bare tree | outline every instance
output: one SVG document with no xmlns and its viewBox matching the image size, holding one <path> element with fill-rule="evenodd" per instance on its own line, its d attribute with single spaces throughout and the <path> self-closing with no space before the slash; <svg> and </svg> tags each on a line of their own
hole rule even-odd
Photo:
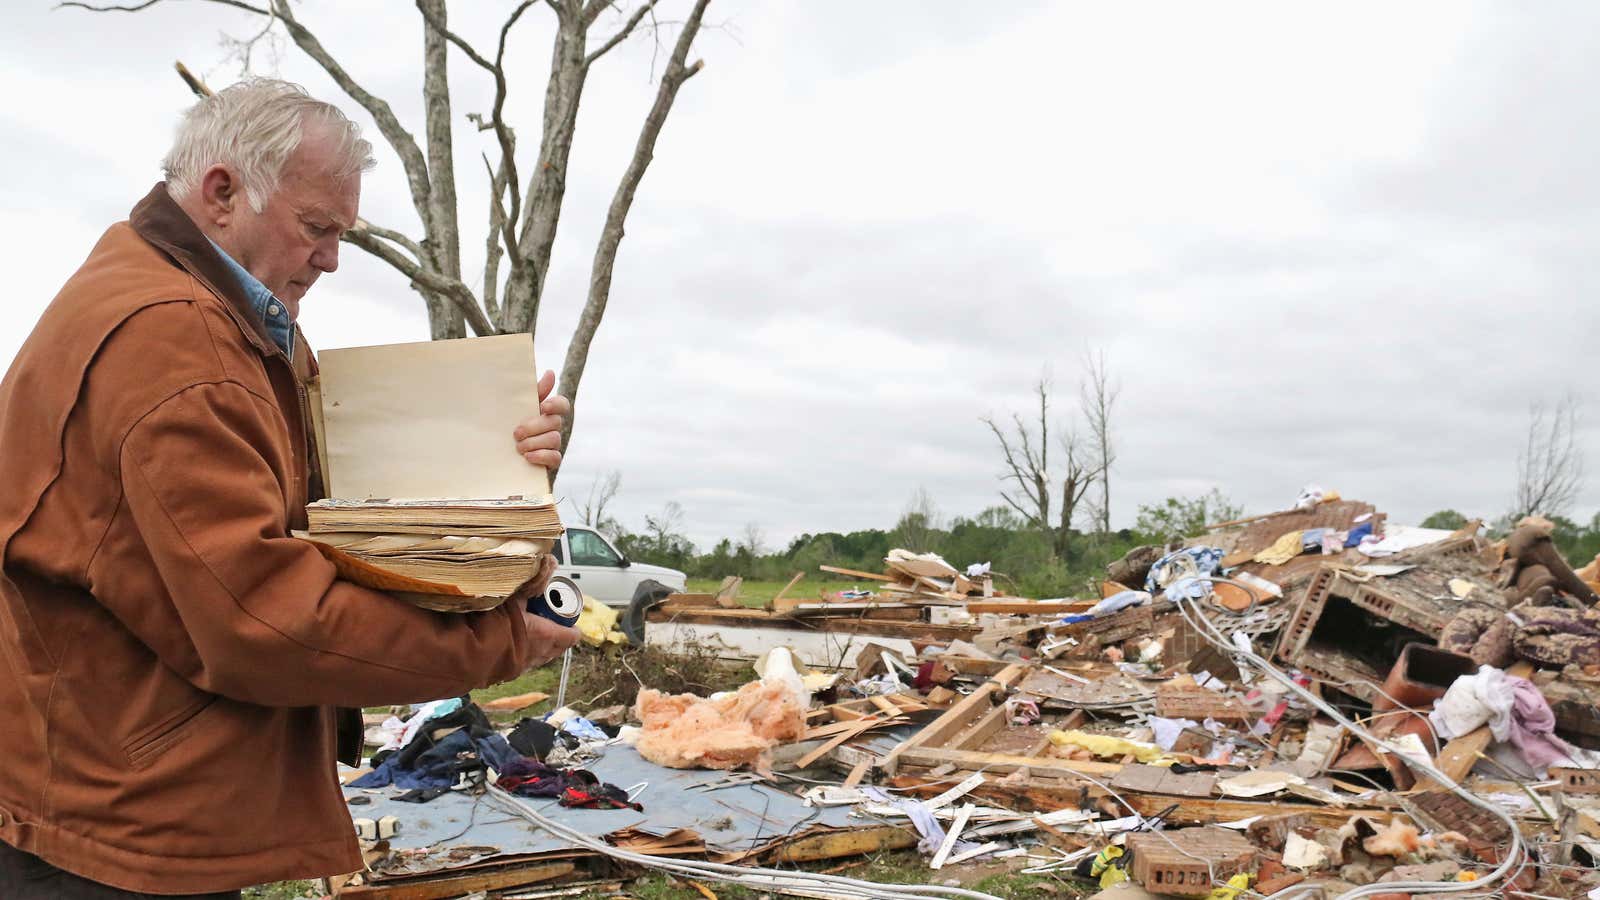
<svg viewBox="0 0 1600 900">
<path fill-rule="evenodd" d="M 1112 421 L 1115 404 L 1120 394 L 1120 386 L 1113 383 L 1108 370 L 1103 351 L 1095 351 L 1085 355 L 1086 378 L 1080 387 L 1080 399 L 1089 429 L 1088 448 L 1092 458 L 1091 468 L 1099 482 L 1101 489 L 1095 511 L 1099 520 L 1098 525 L 1100 534 L 1110 533 L 1110 501 L 1109 486 L 1110 474 L 1116 460 Z"/>
<path fill-rule="evenodd" d="M 920 553 L 936 551 L 935 539 L 940 523 L 937 505 L 925 487 L 919 486 L 913 494 L 892 534 L 893 540 L 905 549 Z"/>
<path fill-rule="evenodd" d="M 757 522 L 749 522 L 744 526 L 743 535 L 738 545 L 738 549 L 745 552 L 751 557 L 760 556 L 765 550 L 765 543 L 766 537 L 763 530 Z"/>
<path fill-rule="evenodd" d="M 1525 445 L 1518 455 L 1514 521 L 1528 515 L 1558 516 L 1567 513 L 1576 501 L 1583 482 L 1584 466 L 1577 440 L 1578 424 L 1578 406 L 1575 397 L 1568 395 L 1551 409 L 1538 402 L 1531 406 Z"/>
<path fill-rule="evenodd" d="M 1050 436 L 1049 398 L 1051 386 L 1047 378 L 1041 377 L 1034 388 L 1038 401 L 1038 416 L 1035 425 L 1027 424 L 1020 414 L 1012 414 L 1014 432 L 1009 437 L 992 416 L 983 418 L 1000 444 L 1005 467 L 1001 482 L 1014 484 L 1011 492 L 1001 491 L 1002 500 L 1021 515 L 1026 525 L 1049 536 L 1057 555 L 1065 555 L 1070 548 L 1072 528 L 1088 491 L 1098 474 L 1080 436 L 1069 428 L 1059 438 L 1059 449 L 1064 468 L 1058 480 L 1051 472 L 1049 458 Z M 1055 479 L 1060 481 L 1060 501 L 1056 518 L 1051 515 Z"/>
<path fill-rule="evenodd" d="M 425 301 L 433 339 L 500 333 L 535 332 L 563 207 L 577 115 L 586 80 L 594 64 L 635 33 L 660 33 L 655 14 L 659 0 L 648 0 L 628 11 L 612 0 L 519 0 L 500 26 L 493 54 L 484 53 L 449 28 L 446 0 L 414 0 L 423 37 L 424 142 L 407 130 L 385 100 L 366 90 L 298 17 L 290 0 L 205 0 L 262 18 L 265 25 L 252 37 L 229 42 L 246 68 L 254 44 L 281 31 L 375 121 L 378 131 L 400 159 L 421 227 L 420 239 L 363 219 L 343 239 L 380 259 L 404 276 Z M 621 176 L 594 253 L 586 299 L 561 369 L 559 390 L 576 403 L 590 347 L 604 315 L 626 219 L 680 87 L 702 69 L 703 61 L 687 62 L 710 0 L 692 0 L 658 81 L 655 99 L 640 128 L 633 153 Z M 476 294 L 463 278 L 452 139 L 455 122 L 449 86 L 451 47 L 494 80 L 495 96 L 491 109 L 466 114 L 480 132 L 493 132 L 495 160 L 483 154 L 484 173 L 491 185 L 482 291 Z M 518 162 L 516 133 L 507 114 L 509 86 L 504 63 L 509 35 L 530 7 L 548 6 L 557 24 L 546 90 L 537 156 L 525 181 Z M 105 4 L 67 0 L 56 5 L 101 12 L 137 12 L 161 5 L 163 0 Z M 619 20 L 612 32 L 591 46 L 590 33 L 608 10 Z M 574 418 L 567 418 L 562 449 L 569 444 Z"/>
<path fill-rule="evenodd" d="M 604 529 L 602 525 L 614 522 L 606 516 L 606 508 L 619 492 L 621 475 L 620 470 L 613 470 L 593 479 L 591 483 L 587 499 L 580 511 L 583 523 L 592 527 Z"/>
</svg>

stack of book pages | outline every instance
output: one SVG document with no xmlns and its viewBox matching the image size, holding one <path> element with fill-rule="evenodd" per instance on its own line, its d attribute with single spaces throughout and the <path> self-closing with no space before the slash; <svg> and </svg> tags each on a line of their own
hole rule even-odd
<svg viewBox="0 0 1600 900">
<path fill-rule="evenodd" d="M 544 470 L 528 464 L 516 450 L 512 429 L 539 409 L 531 339 L 526 335 L 501 336 L 324 351 L 320 356 L 320 377 L 312 392 L 312 415 L 330 498 L 307 506 L 308 530 L 297 535 L 313 543 L 347 580 L 396 594 L 417 605 L 442 611 L 467 612 L 496 607 L 538 573 L 544 557 L 563 530 Z"/>
</svg>

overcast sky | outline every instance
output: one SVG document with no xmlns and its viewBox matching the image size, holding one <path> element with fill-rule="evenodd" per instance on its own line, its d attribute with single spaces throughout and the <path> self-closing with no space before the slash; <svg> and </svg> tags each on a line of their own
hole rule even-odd
<svg viewBox="0 0 1600 900">
<path fill-rule="evenodd" d="M 757 522 L 773 545 L 800 533 L 891 525 L 920 485 L 949 517 L 998 503 L 999 454 L 979 417 L 1027 409 L 1032 382 L 1049 372 L 1063 428 L 1072 421 L 1084 353 L 1102 350 L 1119 384 L 1112 520 L 1129 525 L 1139 504 L 1217 487 L 1255 513 L 1284 507 L 1308 481 L 1374 502 L 1402 522 L 1444 507 L 1492 517 L 1509 506 L 1529 403 L 1574 394 L 1584 406 L 1584 448 L 1600 449 L 1595 349 L 1600 346 L 1600 122 L 1600 6 L 1588 3 L 1120 4 L 717 0 L 695 52 L 707 65 L 681 92 L 627 226 L 607 317 L 592 350 L 560 493 L 581 499 L 597 472 L 623 472 L 617 513 L 631 527 L 670 500 L 683 505 L 689 535 L 703 546 Z M 204 2 L 171 0 L 139 15 L 50 12 L 51 0 L 12 0 L 0 16 L 0 233 L 9 284 L 0 315 L 0 360 L 6 360 L 98 236 L 154 184 L 177 115 L 192 99 L 170 68 L 180 58 L 218 88 L 239 76 L 218 35 L 251 33 L 258 20 Z M 582 301 L 599 226 L 652 94 L 652 41 L 636 39 L 598 65 L 583 102 L 563 224 L 536 344 L 542 365 L 558 368 Z M 405 0 L 303 0 L 298 15 L 357 78 L 420 130 L 420 19 Z M 346 246 L 341 268 L 307 296 L 302 325 L 319 348 L 425 339 L 423 306 L 401 276 Z M 513 35 L 510 113 L 524 148 L 535 148 L 551 34 L 548 11 L 536 7 Z M 464 256 L 480 272 L 487 203 L 479 157 L 493 141 L 457 120 Z M 419 235 L 398 160 L 370 127 L 381 160 L 362 197 L 368 219 Z M 292 79 L 370 121 L 286 40 L 278 57 L 258 51 L 254 70 Z M 457 29 L 488 48 L 510 0 L 454 3 Z M 493 86 L 460 55 L 451 69 L 457 115 L 486 108 Z M 1585 521 L 1600 504 L 1597 464 L 1574 514 Z"/>
</svg>

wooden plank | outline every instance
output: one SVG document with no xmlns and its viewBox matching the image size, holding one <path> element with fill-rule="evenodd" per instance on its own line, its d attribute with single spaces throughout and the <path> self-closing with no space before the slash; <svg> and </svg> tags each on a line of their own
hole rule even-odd
<svg viewBox="0 0 1600 900">
<path fill-rule="evenodd" d="M 802 862 L 870 854 L 885 850 L 915 846 L 921 838 L 912 828 L 892 825 L 840 830 L 831 830 L 786 841 L 771 853 L 770 862 Z"/>
<path fill-rule="evenodd" d="M 974 692 L 952 706 L 940 717 L 894 749 L 883 761 L 884 772 L 894 774 L 899 758 L 909 750 L 924 747 L 937 747 L 952 739 L 992 705 L 995 693 L 1013 685 L 1021 679 L 1027 668 L 1016 663 L 1006 667 L 991 680 L 978 687 Z"/>
<path fill-rule="evenodd" d="M 1094 606 L 1094 601 L 1044 602 L 1013 598 L 994 598 L 996 599 L 970 600 L 965 605 L 966 610 L 973 614 L 990 613 L 1014 615 L 1062 615 L 1080 613 Z"/>
<path fill-rule="evenodd" d="M 848 788 L 852 788 L 858 785 L 862 781 L 872 765 L 872 760 L 869 758 L 865 758 L 858 762 L 847 776 L 843 783 L 843 787 Z"/>
<path fill-rule="evenodd" d="M 576 867 L 572 861 L 559 861 L 541 864 L 515 867 L 492 872 L 423 880 L 408 880 L 404 883 L 367 885 L 342 889 L 336 896 L 356 900 L 443 900 L 483 891 L 500 890 L 552 880 L 573 873 Z"/>
<path fill-rule="evenodd" d="M 877 718 L 869 718 L 847 724 L 851 727 L 835 735 L 823 744 L 798 760 L 796 764 L 800 769 L 808 768 L 827 753 L 849 740 L 860 735 L 873 728 L 893 723 L 898 720 Z"/>
<path fill-rule="evenodd" d="M 883 573 L 871 573 L 826 565 L 822 565 L 818 568 L 825 572 L 846 575 L 851 577 L 888 583 L 898 583 L 898 579 L 891 575 Z"/>
<path fill-rule="evenodd" d="M 1005 705 L 1001 704 L 993 707 L 981 716 L 971 728 L 960 735 L 952 742 L 946 745 L 947 749 L 958 750 L 976 750 L 1007 724 L 1007 714 Z"/>
<path fill-rule="evenodd" d="M 780 600 L 785 599 L 785 595 L 804 577 L 804 570 L 796 573 L 787 584 L 774 595 L 774 605 Z"/>
<path fill-rule="evenodd" d="M 929 766 L 951 764 L 961 771 L 1010 772 L 1025 768 L 1036 776 L 1074 777 L 1078 775 L 1089 775 L 1099 778 L 1118 775 L 1122 768 L 1121 764 L 1060 759 L 1052 757 L 1030 757 L 959 750 L 928 748 L 913 748 L 902 753 L 900 760 L 903 764 Z"/>
<path fill-rule="evenodd" d="M 714 595 L 715 602 L 722 608 L 735 608 L 739 606 L 737 599 L 743 580 L 741 576 L 731 575 L 725 578 Z"/>
<path fill-rule="evenodd" d="M 930 864 L 930 868 L 937 870 L 942 868 L 949 856 L 952 849 L 969 822 L 974 810 L 972 804 L 965 804 L 959 809 L 951 826 L 947 831 L 944 839 Z"/>
</svg>

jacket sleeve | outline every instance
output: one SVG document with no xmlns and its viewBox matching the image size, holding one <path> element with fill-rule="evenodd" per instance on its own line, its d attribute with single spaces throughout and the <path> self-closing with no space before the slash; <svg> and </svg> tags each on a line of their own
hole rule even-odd
<svg viewBox="0 0 1600 900">
<path fill-rule="evenodd" d="M 188 387 L 149 412 L 128 433 L 118 454 L 124 498 L 91 570 L 95 594 L 167 665 L 199 688 L 245 702 L 271 706 L 368 706 L 448 697 L 518 676 L 531 652 L 522 616 L 512 603 L 482 614 L 447 614 L 422 610 L 388 595 L 338 580 L 332 566 L 313 547 L 288 535 L 284 499 L 300 492 L 286 489 L 276 473 L 294 471 L 292 460 L 268 458 L 283 451 L 282 420 L 275 406 L 235 382 L 221 381 Z"/>
</svg>

